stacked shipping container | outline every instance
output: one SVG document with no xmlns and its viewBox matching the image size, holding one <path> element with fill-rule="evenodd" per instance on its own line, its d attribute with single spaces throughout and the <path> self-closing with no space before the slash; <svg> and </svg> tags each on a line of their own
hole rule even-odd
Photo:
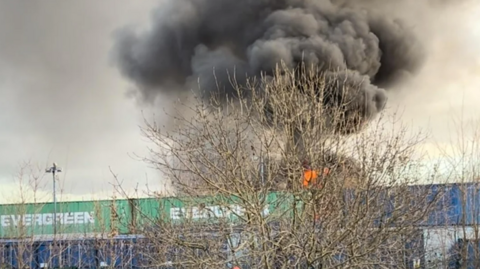
<svg viewBox="0 0 480 269">
<path fill-rule="evenodd" d="M 57 204 L 57 235 L 61 240 L 52 241 L 53 229 L 53 203 L 0 205 L 0 251 L 0 263 L 18 268 L 22 260 L 28 261 L 28 268 L 40 268 L 48 264 L 52 265 L 73 266 L 80 268 L 93 268 L 106 264 L 111 265 L 122 264 L 122 268 L 133 268 L 141 265 L 141 260 L 137 234 L 141 234 L 141 229 L 158 220 L 178 222 L 186 218 L 198 220 L 208 219 L 208 214 L 235 220 L 237 214 L 242 214 L 242 210 L 235 197 L 205 197 L 201 198 L 166 198 L 158 199 L 152 198 L 74 202 L 62 202 Z M 445 227 L 462 226 L 475 227 L 480 220 L 480 184 L 440 184 L 438 185 L 412 186 L 409 190 L 413 193 L 427 189 L 432 197 L 440 191 L 445 192 L 435 210 L 418 226 L 425 231 L 421 238 L 425 237 L 428 231 L 434 229 L 446 229 Z M 265 200 L 264 214 L 282 214 L 294 197 L 287 193 L 273 192 L 268 195 Z M 432 248 L 427 245 L 429 241 L 422 239 L 423 244 L 415 244 L 416 248 L 423 246 L 415 253 L 422 253 L 424 248 L 428 253 L 422 257 L 422 263 L 432 261 Z M 19 242 L 24 242 L 30 240 L 29 249 L 21 250 Z M 418 265 L 418 259 L 408 261 L 411 267 Z M 115 254 L 115 258 L 104 256 L 106 252 Z M 456 244 L 459 238 L 455 238 L 448 244 Z M 56 249 L 62 249 L 60 254 L 54 255 Z M 101 250 L 100 245 L 109 250 Z M 228 210 L 224 205 L 229 205 Z"/>
</svg>

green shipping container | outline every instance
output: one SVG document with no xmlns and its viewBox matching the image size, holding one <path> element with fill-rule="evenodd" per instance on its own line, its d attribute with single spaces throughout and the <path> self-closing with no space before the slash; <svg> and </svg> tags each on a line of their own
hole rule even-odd
<svg viewBox="0 0 480 269">
<path fill-rule="evenodd" d="M 177 223 L 185 221 L 205 221 L 209 222 L 221 219 L 226 219 L 230 221 L 236 221 L 243 216 L 244 208 L 253 204 L 234 197 L 211 196 L 213 197 L 189 198 L 166 198 L 158 199 L 152 198 L 90 201 L 76 202 L 58 202 L 56 214 L 56 235 L 82 236 L 98 236 L 107 237 L 124 234 L 138 233 L 147 227 L 153 227 L 150 224 L 162 221 Z M 0 239 L 40 237 L 51 237 L 54 233 L 54 203 L 38 203 L 36 204 L 18 204 L 0 205 Z M 281 193 L 269 193 L 262 203 L 255 206 L 261 206 L 265 216 L 285 216 L 292 201 L 292 195 Z M 257 198 L 251 197 L 251 201 L 259 202 Z"/>
<path fill-rule="evenodd" d="M 115 223 L 115 213 L 121 218 L 128 220 L 129 215 L 125 214 L 127 204 L 123 201 L 88 201 L 84 202 L 67 202 L 57 203 L 56 214 L 53 203 L 19 204 L 4 205 L 0 206 L 0 238 L 22 238 L 36 236 L 45 236 L 54 234 L 54 224 L 56 224 L 56 234 L 68 234 L 82 236 L 90 236 L 93 234 L 108 234 L 121 229 L 123 225 Z M 54 215 L 56 215 L 56 222 L 54 220 Z"/>
</svg>

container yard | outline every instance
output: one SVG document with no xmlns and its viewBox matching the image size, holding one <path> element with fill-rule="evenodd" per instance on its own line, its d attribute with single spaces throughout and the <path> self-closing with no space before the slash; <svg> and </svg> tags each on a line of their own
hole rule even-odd
<svg viewBox="0 0 480 269">
<path fill-rule="evenodd" d="M 159 198 L 125 199 L 75 202 L 57 202 L 56 231 L 54 235 L 54 209 L 52 203 L 26 204 L 12 204 L 0 206 L 0 263 L 6 268 L 61 268 L 73 267 L 78 268 L 148 268 L 148 263 L 143 257 L 149 253 L 149 244 L 142 231 L 147 228 L 155 229 L 154 222 L 160 220 L 176 224 L 186 219 L 195 220 L 207 219 L 212 216 L 225 218 L 235 223 L 235 216 L 242 213 L 242 208 L 235 203 L 235 197 L 228 199 L 224 197 L 205 197 L 196 199 Z M 432 266 L 441 260 L 454 258 L 449 256 L 449 251 L 463 240 L 474 238 L 474 232 L 480 219 L 478 212 L 480 197 L 478 184 L 449 184 L 445 185 L 411 186 L 412 193 L 429 188 L 432 195 L 439 191 L 445 192 L 435 209 L 418 226 L 418 235 L 414 247 L 410 244 L 414 258 L 406 261 L 409 268 L 442 268 Z M 264 215 L 285 213 L 282 206 L 292 198 L 288 193 L 272 192 L 267 197 Z M 172 254 L 170 259 L 174 260 L 176 256 Z M 225 241 L 225 250 L 229 248 Z M 204 214 L 205 207 L 209 213 Z M 213 237 L 216 231 L 211 231 Z M 226 203 L 229 209 L 225 210 Z"/>
</svg>

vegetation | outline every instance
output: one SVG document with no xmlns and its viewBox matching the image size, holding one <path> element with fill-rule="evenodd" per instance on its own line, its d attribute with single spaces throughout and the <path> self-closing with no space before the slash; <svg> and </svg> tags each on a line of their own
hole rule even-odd
<svg viewBox="0 0 480 269">
<path fill-rule="evenodd" d="M 150 268 L 223 268 L 238 265 L 242 268 L 411 268 L 424 254 L 415 251 L 415 245 L 423 245 L 421 225 L 428 219 L 446 217 L 432 212 L 448 214 L 448 208 L 437 209 L 449 196 L 440 189 L 433 194 L 427 184 L 439 182 L 435 168 L 426 175 L 417 164 L 423 156 L 416 150 L 426 137 L 420 133 L 413 134 L 393 120 L 390 127 L 383 121 L 368 120 L 360 109 L 351 109 L 345 115 L 345 107 L 353 108 L 342 98 L 333 106 L 323 100 L 329 93 L 324 75 L 313 72 L 294 72 L 280 68 L 273 79 L 263 78 L 249 81 L 245 89 L 232 82 L 237 92 L 236 98 L 220 103 L 216 97 L 178 106 L 178 112 L 171 115 L 177 126 L 166 130 L 153 122 L 146 122 L 144 133 L 155 145 L 146 161 L 162 172 L 176 191 L 176 198 L 155 197 L 143 200 L 116 200 L 95 202 L 95 225 L 82 234 L 69 235 L 100 255 L 94 262 L 121 260 L 122 264 L 130 264 L 136 257 L 126 253 L 137 253 Z M 452 250 L 448 241 L 429 249 L 429 253 L 442 253 L 441 257 L 427 257 L 428 268 L 439 268 L 465 259 L 472 250 L 472 244 L 456 244 Z M 16 257 L 23 257 L 20 268 L 39 262 L 34 255 L 41 249 L 28 226 L 11 227 L 18 236 Z M 466 141 L 460 149 L 465 160 L 450 159 L 457 172 L 454 176 L 469 182 L 476 176 L 474 161 L 476 146 Z M 66 253 L 73 250 L 66 230 L 59 230 L 63 235 L 53 238 L 53 244 L 49 245 L 49 264 L 69 264 Z M 319 172 L 318 185 L 305 188 L 302 182 L 304 160 Z M 470 223 L 464 222 L 455 238 L 475 239 L 479 233 Z M 466 198 L 462 202 L 465 209 L 464 218 L 476 219 L 476 207 Z M 16 213 L 32 211 L 26 202 L 14 205 Z M 141 239 L 114 239 L 121 234 L 141 234 Z M 340 96 L 353 96 L 355 92 L 355 85 L 349 85 Z M 25 185 L 39 186 L 40 178 L 34 178 Z M 117 178 L 116 191 L 122 192 L 122 183 Z M 461 187 L 463 193 L 479 191 Z M 425 188 L 411 187 L 417 184 L 426 184 Z M 431 236 L 441 230 L 429 229 Z M 478 246 L 474 243 L 473 253 L 478 253 Z M 324 168 L 330 169 L 328 174 L 321 174 Z M 115 251 L 120 247 L 127 252 Z"/>
<path fill-rule="evenodd" d="M 220 268 L 226 264 L 247 264 L 251 268 L 405 268 L 406 243 L 418 237 L 417 225 L 427 216 L 437 198 L 427 199 L 427 192 L 412 195 L 407 186 L 426 181 L 414 172 L 415 148 L 424 138 L 421 134 L 408 136 L 405 128 L 394 126 L 395 130 L 388 130 L 384 124 L 372 124 L 366 132 L 367 114 L 348 99 L 359 94 L 358 85 L 345 85 L 332 91 L 325 75 L 314 70 L 298 72 L 279 67 L 272 78 L 251 79 L 244 89 L 232 79 L 238 97 L 222 103 L 214 97 L 207 101 L 199 99 L 192 105 L 178 105 L 178 113 L 172 114 L 177 126 L 172 129 L 163 129 L 154 122 L 147 122 L 144 133 L 155 145 L 147 161 L 163 173 L 171 182 L 180 197 L 197 197 L 204 196 L 235 197 L 236 203 L 244 210 L 237 216 L 242 220 L 236 227 L 220 219 L 215 222 L 186 221 L 179 227 L 158 220 L 153 231 L 141 231 L 158 246 L 159 253 L 166 253 L 166 248 L 176 248 L 176 264 L 183 267 Z M 302 185 L 302 164 L 306 159 L 318 172 L 328 167 L 330 174 L 318 178 L 319 186 L 305 190 Z M 281 211 L 266 216 L 267 194 L 273 191 L 286 193 Z M 198 215 L 208 214 L 208 207 L 202 211 L 200 204 L 196 213 L 185 215 L 186 220 Z M 166 264 L 166 257 L 159 255 L 152 258 L 156 265 Z M 221 206 L 232 212 L 232 203 L 227 198 Z M 230 242 L 229 253 L 225 253 L 221 242 Z M 337 102 L 325 102 L 335 98 Z"/>
</svg>

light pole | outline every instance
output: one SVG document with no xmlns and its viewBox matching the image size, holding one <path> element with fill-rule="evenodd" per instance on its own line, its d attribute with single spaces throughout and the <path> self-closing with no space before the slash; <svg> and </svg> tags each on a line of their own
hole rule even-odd
<svg viewBox="0 0 480 269">
<path fill-rule="evenodd" d="M 258 161 L 258 166 L 260 174 L 261 184 L 263 188 L 265 185 L 265 181 L 264 174 L 265 176 L 264 166 L 264 162 L 263 157 L 258 157 L 254 156 L 253 158 L 252 156 L 253 161 Z"/>
<path fill-rule="evenodd" d="M 55 174 L 63 171 L 62 170 L 62 169 L 58 167 L 56 163 L 53 163 L 53 166 L 47 169 L 46 170 L 47 173 L 52 173 L 53 179 L 53 193 L 54 211 L 53 223 L 54 231 L 54 236 L 56 236 L 56 228 L 57 216 L 56 218 L 57 210 L 56 191 L 56 181 Z"/>
<path fill-rule="evenodd" d="M 264 164 L 263 151 L 262 153 L 263 149 L 263 145 L 261 145 L 260 152 L 260 171 L 261 175 L 262 187 L 265 187 L 265 182 L 264 175 L 265 173 L 264 168 Z"/>
</svg>

